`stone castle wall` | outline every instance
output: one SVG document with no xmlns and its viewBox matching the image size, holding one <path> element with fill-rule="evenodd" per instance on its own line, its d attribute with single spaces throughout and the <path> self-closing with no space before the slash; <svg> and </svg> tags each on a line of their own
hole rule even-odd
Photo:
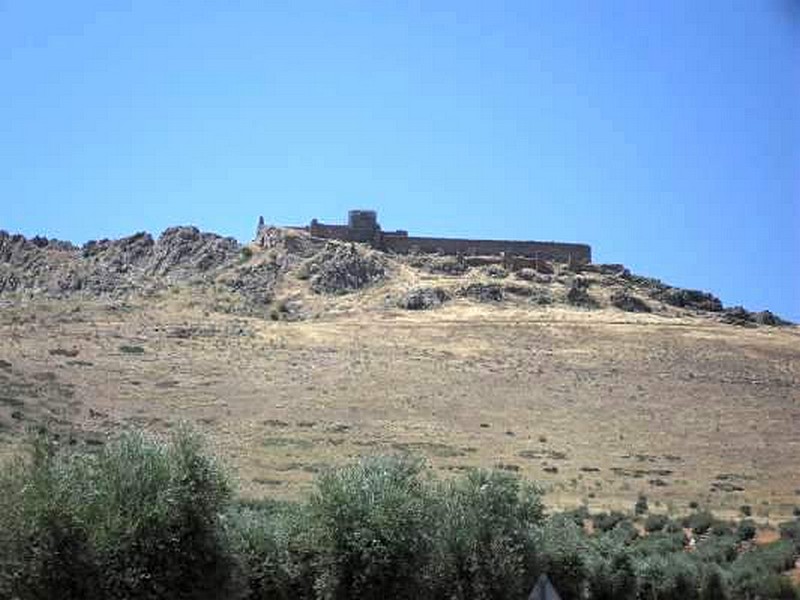
<svg viewBox="0 0 800 600">
<path fill-rule="evenodd" d="M 362 228 L 354 228 L 347 225 L 332 225 L 320 223 L 315 219 L 305 228 L 312 236 L 345 241 L 371 243 L 374 247 L 384 250 L 404 254 L 415 252 L 426 253 L 460 254 L 465 256 L 496 255 L 518 256 L 558 262 L 591 263 L 591 246 L 584 244 L 552 242 L 497 240 L 478 240 L 451 238 L 411 237 L 404 231 L 382 231 L 376 220 L 373 230 Z"/>
<path fill-rule="evenodd" d="M 364 240 L 357 240 L 353 230 L 344 225 L 333 225 L 323 224 L 313 221 L 307 229 L 312 236 L 317 237 L 342 240 L 347 241 L 366 241 Z"/>
<path fill-rule="evenodd" d="M 405 254 L 410 252 L 473 255 L 497 255 L 501 254 L 522 256 L 560 262 L 591 263 L 591 246 L 582 244 L 528 241 L 478 240 L 447 238 L 410 237 L 383 235 L 378 241 L 378 246 L 390 251 Z"/>
</svg>

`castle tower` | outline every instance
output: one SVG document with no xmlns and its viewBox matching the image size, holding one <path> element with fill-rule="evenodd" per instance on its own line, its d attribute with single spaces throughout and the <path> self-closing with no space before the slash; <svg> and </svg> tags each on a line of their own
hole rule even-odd
<svg viewBox="0 0 800 600">
<path fill-rule="evenodd" d="M 353 241 L 366 242 L 374 240 L 380 231 L 380 226 L 377 221 L 377 213 L 373 210 L 350 210 L 348 213 L 348 225 Z"/>
<path fill-rule="evenodd" d="M 259 216 L 255 239 L 258 240 L 260 236 L 261 232 L 265 227 L 265 221 L 263 216 Z"/>
</svg>

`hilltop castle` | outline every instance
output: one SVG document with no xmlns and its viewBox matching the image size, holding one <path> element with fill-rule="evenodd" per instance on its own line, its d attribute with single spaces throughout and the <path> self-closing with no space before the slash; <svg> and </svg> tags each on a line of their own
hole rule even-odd
<svg viewBox="0 0 800 600">
<path fill-rule="evenodd" d="M 438 253 L 452 255 L 497 255 L 516 256 L 560 262 L 581 263 L 591 263 L 591 246 L 584 244 L 532 241 L 482 240 L 409 236 L 406 230 L 384 231 L 378 223 L 376 210 L 350 210 L 347 225 L 333 225 L 321 223 L 314 218 L 308 226 L 291 228 L 306 231 L 314 237 L 354 242 L 368 243 L 377 249 L 403 254 L 412 253 Z M 257 236 L 265 226 L 263 216 L 259 220 Z"/>
</svg>

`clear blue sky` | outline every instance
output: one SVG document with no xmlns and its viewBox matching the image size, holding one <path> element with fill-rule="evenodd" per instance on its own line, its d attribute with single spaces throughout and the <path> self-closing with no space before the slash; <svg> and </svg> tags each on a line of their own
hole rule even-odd
<svg viewBox="0 0 800 600">
<path fill-rule="evenodd" d="M 260 213 L 274 223 L 304 224 L 313 217 L 340 222 L 349 207 L 375 207 L 385 228 L 404 228 L 418 234 L 590 242 L 597 261 L 624 263 L 636 271 L 679 285 L 714 291 L 727 303 L 771 309 L 800 321 L 800 4 L 797 0 L 543 1 L 300 2 L 116 0 L 112 2 L 0 0 L 0 229 L 81 241 L 189 223 L 248 241 Z"/>
</svg>

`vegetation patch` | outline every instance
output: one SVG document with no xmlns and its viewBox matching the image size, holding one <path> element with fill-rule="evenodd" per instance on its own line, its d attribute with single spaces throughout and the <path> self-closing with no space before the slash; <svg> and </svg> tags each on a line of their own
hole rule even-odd
<svg viewBox="0 0 800 600">
<path fill-rule="evenodd" d="M 263 424 L 270 427 L 275 427 L 284 428 L 289 426 L 289 423 L 285 421 L 276 419 L 270 419 L 263 421 Z"/>
<path fill-rule="evenodd" d="M 73 358 L 79 355 L 79 349 L 72 349 L 56 348 L 49 350 L 49 354 L 53 356 L 61 356 Z"/>
<path fill-rule="evenodd" d="M 142 346 L 134 345 L 119 345 L 119 351 L 125 354 L 142 354 L 146 351 Z"/>
<path fill-rule="evenodd" d="M 66 362 L 69 366 L 88 367 L 94 366 L 94 363 L 90 362 L 91 361 L 79 360 L 71 360 Z"/>
<path fill-rule="evenodd" d="M 624 477 L 639 478 L 650 476 L 654 476 L 665 477 L 673 475 L 674 471 L 670 469 L 634 469 L 622 467 L 612 467 L 611 470 L 614 474 Z"/>
<path fill-rule="evenodd" d="M 285 447 L 308 448 L 313 447 L 313 442 L 310 440 L 297 438 L 271 436 L 263 439 L 262 441 L 262 445 L 268 447 Z"/>
<path fill-rule="evenodd" d="M 468 450 L 454 447 L 443 443 L 427 442 L 399 442 L 391 444 L 393 448 L 405 453 L 423 453 L 442 458 L 457 457 L 466 455 Z"/>
<path fill-rule="evenodd" d="M 648 514 L 641 536 L 630 514 L 613 512 L 589 515 L 587 508 L 545 515 L 541 489 L 519 478 L 510 464 L 492 472 L 451 465 L 459 473 L 440 481 L 416 458 L 406 455 L 369 458 L 318 474 L 312 493 L 301 502 L 235 499 L 226 473 L 194 434 L 182 428 L 167 440 L 150 439 L 134 432 L 88 452 L 39 436 L 28 458 L 11 461 L 0 473 L 0 598 L 53 598 L 99 600 L 178 598 L 210 600 L 219 598 L 325 600 L 398 598 L 408 600 L 508 600 L 525 597 L 541 575 L 546 573 L 563 600 L 752 600 L 758 598 L 797 599 L 799 594 L 786 574 L 800 549 L 800 521 L 781 524 L 781 540 L 764 545 L 751 544 L 756 529 L 751 520 L 726 524 L 704 510 L 690 514 L 683 523 L 699 536 L 693 551 L 679 525 L 664 515 Z M 285 485 L 280 479 L 258 476 L 253 480 L 268 489 Z M 636 511 L 642 513 L 646 499 L 638 498 Z M 583 525 L 591 517 L 591 534 Z"/>
<path fill-rule="evenodd" d="M 564 460 L 568 458 L 567 452 L 548 449 L 542 449 L 540 450 L 521 450 L 518 454 L 521 458 L 532 459 L 541 459 L 545 458 L 553 460 Z"/>
</svg>

